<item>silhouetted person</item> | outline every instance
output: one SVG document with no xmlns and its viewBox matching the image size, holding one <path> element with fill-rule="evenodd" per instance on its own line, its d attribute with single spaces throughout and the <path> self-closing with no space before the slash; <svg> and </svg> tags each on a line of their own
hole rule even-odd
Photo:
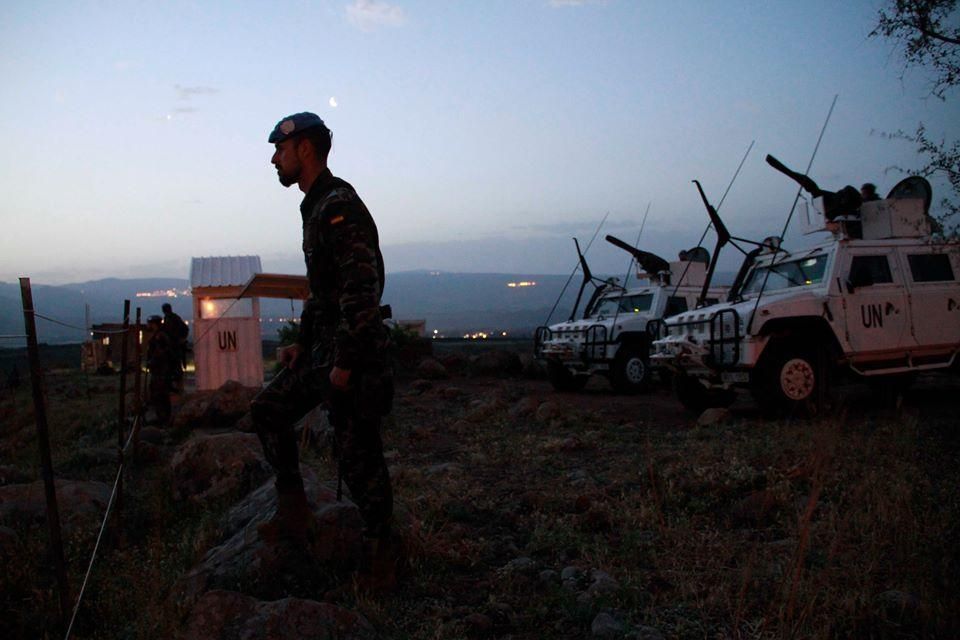
<svg viewBox="0 0 960 640">
<path fill-rule="evenodd" d="M 860 192 L 863 203 L 864 202 L 879 200 L 880 198 L 876 190 L 876 186 L 871 183 L 864 183 L 861 187 Z"/>
<path fill-rule="evenodd" d="M 165 426 L 169 421 L 171 414 L 171 402 L 170 397 L 174 374 L 174 348 L 170 336 L 163 330 L 161 317 L 155 315 L 148 319 L 148 329 L 152 332 L 148 343 L 146 360 L 150 376 L 149 385 L 149 403 L 153 408 L 159 423 Z"/>
<path fill-rule="evenodd" d="M 172 306 L 165 302 L 162 306 L 163 315 L 162 330 L 169 336 L 172 347 L 171 357 L 173 361 L 173 381 L 178 387 L 182 388 L 183 371 L 186 365 L 187 340 L 189 333 L 189 327 L 183 319 L 172 310 Z"/>
</svg>

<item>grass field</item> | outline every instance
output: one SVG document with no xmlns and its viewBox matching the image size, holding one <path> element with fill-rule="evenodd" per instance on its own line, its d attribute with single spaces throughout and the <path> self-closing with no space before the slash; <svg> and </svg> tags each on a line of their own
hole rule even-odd
<svg viewBox="0 0 960 640">
<path fill-rule="evenodd" d="M 411 543 L 412 572 L 396 593 L 378 598 L 347 592 L 335 596 L 337 603 L 362 612 L 384 638 L 590 638 L 598 615 L 606 612 L 619 626 L 618 637 L 641 637 L 653 627 L 667 638 L 947 638 L 960 634 L 960 463 L 955 383 L 920 384 L 898 406 L 882 407 L 863 389 L 850 390 L 836 415 L 816 421 L 764 421 L 748 405 L 735 409 L 731 422 L 702 428 L 662 390 L 630 397 L 612 395 L 603 384 L 591 384 L 583 395 L 555 394 L 543 380 L 457 377 L 432 383 L 403 381 L 384 435 L 398 502 L 417 524 Z M 165 462 L 133 465 L 127 477 L 124 510 L 109 532 L 88 588 L 74 638 L 171 638 L 186 612 L 168 595 L 174 583 L 203 555 L 217 535 L 219 517 L 231 501 L 204 510 L 173 502 Z M 117 378 L 86 377 L 75 372 L 50 372 L 46 385 L 57 477 L 112 481 L 116 463 L 103 453 L 116 444 Z M 17 535 L 4 547 L 0 605 L 8 637 L 38 637 L 55 626 L 56 598 L 46 556 L 46 532 L 41 522 L 5 522 Z M 39 478 L 29 386 L 0 395 L 0 452 L 5 470 Z M 69 576 L 75 594 L 97 533 L 95 523 L 65 531 Z M 333 478 L 333 466 L 325 450 L 302 451 L 303 461 Z M 324 594 L 295 594 L 321 600 Z"/>
</svg>

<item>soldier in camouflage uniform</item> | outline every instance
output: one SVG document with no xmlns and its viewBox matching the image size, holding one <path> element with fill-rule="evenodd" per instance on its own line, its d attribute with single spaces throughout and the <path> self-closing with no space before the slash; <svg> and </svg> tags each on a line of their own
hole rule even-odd
<svg viewBox="0 0 960 640">
<path fill-rule="evenodd" d="M 303 225 L 303 243 L 310 293 L 302 312 L 298 341 L 280 354 L 285 368 L 252 400 L 251 413 L 267 459 L 275 469 L 278 498 L 278 515 L 268 526 L 276 535 L 309 545 L 311 518 L 299 469 L 297 444 L 293 424 L 321 402 L 326 404 L 334 431 L 340 473 L 364 519 L 367 539 L 389 539 L 392 510 L 392 489 L 380 438 L 381 416 L 388 411 L 392 386 L 387 371 L 384 354 L 388 339 L 380 305 L 385 273 L 374 220 L 350 184 L 332 175 L 326 164 L 332 135 L 318 115 L 299 112 L 280 121 L 268 138 L 276 146 L 272 161 L 284 186 L 295 184 L 306 194 L 300 206 Z"/>
</svg>

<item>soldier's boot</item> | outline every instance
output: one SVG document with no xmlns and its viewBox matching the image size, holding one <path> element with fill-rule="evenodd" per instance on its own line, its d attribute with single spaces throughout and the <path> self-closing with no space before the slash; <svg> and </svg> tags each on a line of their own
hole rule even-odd
<svg viewBox="0 0 960 640">
<path fill-rule="evenodd" d="M 394 590 L 397 586 L 399 580 L 403 577 L 407 570 L 407 561 L 405 547 L 401 538 L 392 532 L 381 536 L 375 537 L 364 536 L 361 562 L 356 578 L 357 587 L 361 590 L 372 593 L 382 593 Z"/>
<path fill-rule="evenodd" d="M 308 503 L 301 478 L 278 480 L 275 484 L 277 492 L 277 511 L 270 520 L 258 525 L 258 531 L 262 539 L 270 545 L 281 545 L 299 551 L 312 552 L 317 540 L 317 524 L 315 516 Z"/>
</svg>

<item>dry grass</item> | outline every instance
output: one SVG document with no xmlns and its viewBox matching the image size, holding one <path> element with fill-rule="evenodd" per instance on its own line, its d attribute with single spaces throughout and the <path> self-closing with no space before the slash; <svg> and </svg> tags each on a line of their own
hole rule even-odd
<svg viewBox="0 0 960 640">
<path fill-rule="evenodd" d="M 563 418 L 545 422 L 511 412 L 521 397 L 532 392 L 555 401 L 542 382 L 457 379 L 416 395 L 403 390 L 385 435 L 398 500 L 417 522 L 410 575 L 397 594 L 375 598 L 347 591 L 338 602 L 359 609 L 386 638 L 589 638 L 591 621 L 599 611 L 612 612 L 629 627 L 656 626 L 666 637 L 713 638 L 951 637 L 960 630 L 958 535 L 960 531 L 960 450 L 952 404 L 935 393 L 910 396 L 900 412 L 855 405 L 840 417 L 819 421 L 763 422 L 745 411 L 732 424 L 698 429 L 660 391 L 622 411 L 618 396 L 593 395 L 591 405 L 565 395 Z M 218 511 L 186 510 L 171 500 L 162 468 L 133 471 L 122 536 L 114 536 L 95 574 L 76 638 L 164 638 L 176 630 L 183 614 L 169 594 L 173 584 L 204 552 L 216 535 Z M 51 389 L 57 466 L 81 475 L 74 442 L 84 437 L 88 447 L 115 443 L 108 419 L 116 404 L 112 392 L 64 400 Z M 22 631 L 45 623 L 55 604 L 44 563 L 41 528 L 17 551 L 23 571 L 6 572 L 3 579 L 5 618 L 19 621 Z M 5 463 L 32 471 L 28 390 L 5 415 L 1 448 Z M 585 584 L 563 586 L 558 575 L 564 567 L 604 570 L 619 586 L 592 599 L 581 596 Z M 68 541 L 71 577 L 77 581 L 91 544 L 88 533 Z M 304 452 L 311 465 L 329 466 L 322 453 Z M 98 480 L 109 469 L 90 471 Z"/>
</svg>

